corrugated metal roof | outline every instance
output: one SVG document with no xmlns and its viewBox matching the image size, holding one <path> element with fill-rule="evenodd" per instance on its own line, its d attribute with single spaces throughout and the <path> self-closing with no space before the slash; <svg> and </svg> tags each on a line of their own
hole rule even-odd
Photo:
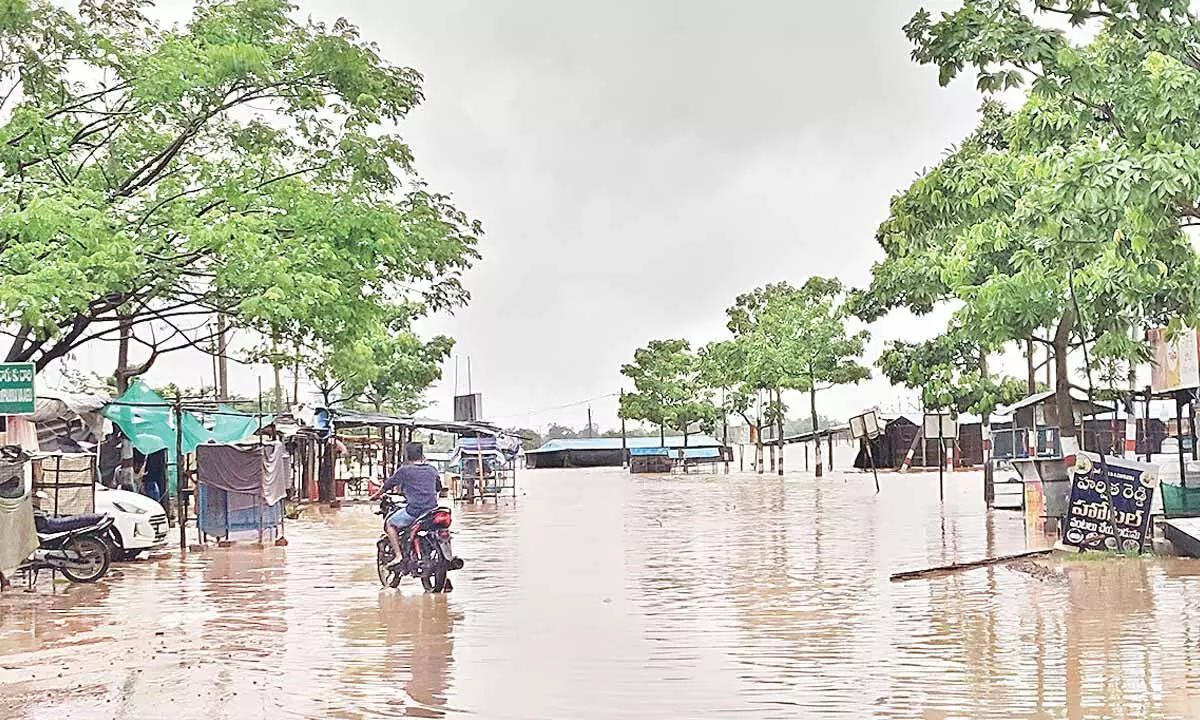
<svg viewBox="0 0 1200 720">
<path fill-rule="evenodd" d="M 621 438 L 581 438 L 550 440 L 537 449 L 525 453 L 532 454 L 567 451 L 577 451 L 592 450 L 596 451 L 611 450 L 620 450 L 622 446 Z M 662 447 L 663 444 L 658 437 L 627 438 L 626 448 Z M 688 436 L 687 447 L 722 447 L 722 443 L 712 436 Z M 665 437 L 665 446 L 669 448 L 684 448 L 684 437 Z"/>
<path fill-rule="evenodd" d="M 1082 413 L 1087 416 L 1099 413 L 1112 412 L 1112 406 L 1094 402 L 1088 399 L 1087 391 L 1072 385 L 1069 389 L 1069 393 L 1073 401 L 1078 405 L 1083 405 L 1087 409 Z M 1045 402 L 1055 396 L 1055 390 L 1048 390 L 1027 397 L 1006 408 L 997 408 L 996 414 L 1004 416 L 1015 414 L 1018 410 Z"/>
<path fill-rule="evenodd" d="M 341 428 L 370 427 L 409 427 L 453 434 L 475 436 L 473 435 L 494 436 L 503 434 L 499 428 L 483 422 L 472 423 L 444 421 L 420 417 L 401 417 L 383 414 L 356 411 L 348 409 L 332 409 L 335 424 Z"/>
</svg>

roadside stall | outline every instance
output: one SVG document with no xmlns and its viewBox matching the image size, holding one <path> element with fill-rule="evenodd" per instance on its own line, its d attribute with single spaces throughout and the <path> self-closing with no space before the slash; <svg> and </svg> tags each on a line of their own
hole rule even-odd
<svg viewBox="0 0 1200 720">
<path fill-rule="evenodd" d="M 506 489 L 516 493 L 516 458 L 520 443 L 510 443 L 501 435 L 487 436 L 481 434 L 473 437 L 461 437 L 457 440 L 450 464 L 460 479 L 461 487 L 453 489 L 456 499 L 471 501 L 477 498 L 499 497 Z"/>
<path fill-rule="evenodd" d="M 136 450 L 148 456 L 161 452 L 165 459 L 166 497 L 175 497 L 174 505 L 162 504 L 175 512 L 175 523 L 180 529 L 180 546 L 186 548 L 187 502 L 194 499 L 195 487 L 187 483 L 186 459 L 201 443 L 231 443 L 243 441 L 257 433 L 264 424 L 264 416 L 253 416 L 223 405 L 213 407 L 211 403 L 175 401 L 169 402 L 136 379 L 129 389 L 119 398 L 105 406 L 102 414 L 121 429 Z"/>
<path fill-rule="evenodd" d="M 268 532 L 275 541 L 282 537 L 284 526 L 284 503 L 291 477 L 291 459 L 282 440 L 265 445 L 203 444 L 195 448 L 199 500 L 197 519 L 203 541 L 210 537 L 228 541 L 233 533 L 257 531 L 260 544 Z"/>
</svg>

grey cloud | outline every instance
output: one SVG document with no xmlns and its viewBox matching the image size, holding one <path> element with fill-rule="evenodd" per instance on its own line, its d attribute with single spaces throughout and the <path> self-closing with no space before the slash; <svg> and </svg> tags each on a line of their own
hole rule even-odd
<svg viewBox="0 0 1200 720">
<path fill-rule="evenodd" d="M 616 368 L 650 337 L 685 336 L 702 343 L 722 332 L 723 311 L 736 295 L 764 283 L 824 273 L 862 284 L 877 253 L 872 236 L 892 194 L 972 128 L 977 100 L 969 81 L 949 90 L 938 89 L 933 71 L 915 66 L 900 28 L 919 4 L 894 0 L 823 2 L 630 1 L 593 3 L 540 0 L 415 2 L 410 0 L 299 0 L 303 11 L 327 20 L 346 15 L 394 62 L 412 65 L 425 73 L 427 101 L 403 125 L 424 176 L 485 223 L 484 261 L 466 277 L 475 300 L 453 317 L 432 319 L 425 329 L 453 333 L 473 360 L 473 380 L 491 414 L 507 416 L 613 392 L 621 382 Z M 580 424 L 578 408 L 532 417 L 542 423 L 561 417 Z M 447 410 L 453 367 L 435 396 Z M 596 410 L 601 424 L 615 424 L 611 404 Z M 913 330 L 909 325 L 875 329 L 878 334 Z M 857 410 L 855 396 L 830 401 Z"/>
</svg>

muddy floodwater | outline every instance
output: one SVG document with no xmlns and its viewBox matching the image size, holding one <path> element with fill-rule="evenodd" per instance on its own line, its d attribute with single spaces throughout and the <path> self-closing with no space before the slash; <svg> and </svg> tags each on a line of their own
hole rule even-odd
<svg viewBox="0 0 1200 720">
<path fill-rule="evenodd" d="M 632 477 L 617 470 L 577 471 L 524 471 L 518 498 L 456 509 L 456 551 L 468 561 L 449 596 L 426 596 L 409 580 L 398 591 L 380 589 L 372 560 L 379 522 L 369 506 L 309 511 L 287 527 L 290 547 L 261 550 L 241 546 L 119 566 L 103 584 L 0 594 L 0 718 L 166 718 L 173 720 L 240 718 L 722 718 L 1200 718 L 1200 562 L 1169 560 L 1048 563 L 1048 573 L 1001 565 L 930 580 L 890 583 L 892 572 L 1025 550 L 1025 533 L 1018 513 L 983 511 L 978 475 L 956 474 L 940 507 L 935 475 L 885 476 L 878 497 L 869 475 L 762 477 L 748 475 Z"/>
</svg>

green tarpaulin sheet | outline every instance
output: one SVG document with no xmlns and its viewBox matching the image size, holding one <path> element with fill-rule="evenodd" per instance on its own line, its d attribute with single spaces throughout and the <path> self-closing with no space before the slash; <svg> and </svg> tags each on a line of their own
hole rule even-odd
<svg viewBox="0 0 1200 720">
<path fill-rule="evenodd" d="M 120 427 L 123 433 L 130 438 L 134 448 L 145 455 L 163 450 L 167 450 L 167 469 L 168 491 L 173 494 L 177 489 L 177 444 L 175 414 L 172 404 L 139 381 L 135 381 L 125 393 L 115 401 L 105 406 L 102 412 L 105 417 Z M 193 412 L 182 412 L 181 450 L 185 455 L 194 451 L 198 445 L 209 442 L 236 443 L 251 437 L 260 426 L 260 422 L 251 416 L 221 404 L 212 418 L 210 430 Z M 262 425 L 270 424 L 271 418 L 264 418 Z"/>
<path fill-rule="evenodd" d="M 1185 488 L 1178 485 L 1162 482 L 1160 485 L 1161 489 L 1164 513 L 1169 518 L 1195 517 L 1200 516 L 1200 488 L 1192 487 Z"/>
</svg>

